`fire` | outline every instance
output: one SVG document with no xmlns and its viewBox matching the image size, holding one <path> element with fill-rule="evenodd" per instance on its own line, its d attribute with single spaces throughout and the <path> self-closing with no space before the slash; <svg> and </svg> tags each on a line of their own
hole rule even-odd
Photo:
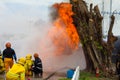
<svg viewBox="0 0 120 80">
<path fill-rule="evenodd" d="M 53 42 L 57 49 L 56 48 L 56 53 L 59 54 L 64 53 L 69 54 L 74 50 L 78 48 L 79 40 L 80 42 L 78 34 L 75 27 L 73 23 L 72 15 L 74 14 L 72 11 L 72 5 L 69 3 L 63 3 L 57 4 L 59 3 L 55 4 L 54 3 L 53 8 L 55 8 L 58 14 L 57 18 L 54 22 L 54 23 L 55 28 L 54 26 L 50 32 L 49 31 L 49 35 L 50 35 Z"/>
</svg>

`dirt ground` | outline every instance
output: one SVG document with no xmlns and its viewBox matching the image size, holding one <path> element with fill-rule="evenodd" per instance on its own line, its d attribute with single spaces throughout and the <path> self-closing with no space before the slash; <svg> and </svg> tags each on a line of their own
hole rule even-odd
<svg viewBox="0 0 120 80">
<path fill-rule="evenodd" d="M 59 80 L 61 78 L 65 78 L 66 77 L 65 74 L 58 73 L 60 74 L 57 73 L 55 74 L 47 80 Z M 45 79 L 47 77 L 52 73 L 49 72 L 44 72 L 43 77 L 42 79 L 41 78 L 37 78 L 31 77 L 26 78 L 26 80 L 41 80 Z M 115 77 L 105 78 L 98 78 L 98 80 L 119 80 L 118 77 L 118 75 L 113 76 Z M 0 80 L 5 80 L 5 74 L 0 74 Z"/>
<path fill-rule="evenodd" d="M 44 72 L 43 77 L 44 78 L 38 78 L 30 77 L 26 77 L 26 80 L 42 80 L 46 78 L 53 73 L 49 72 Z M 58 73 L 55 74 L 47 80 L 57 80 L 63 77 L 65 77 L 65 74 L 60 74 L 62 73 L 58 74 Z M 3 73 L 4 74 L 0 74 L 0 80 L 7 80 L 5 78 L 5 74 Z"/>
</svg>

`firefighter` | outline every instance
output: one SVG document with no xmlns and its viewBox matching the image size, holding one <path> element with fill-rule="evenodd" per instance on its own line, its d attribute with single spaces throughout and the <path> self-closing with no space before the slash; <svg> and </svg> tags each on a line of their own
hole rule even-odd
<svg viewBox="0 0 120 80">
<path fill-rule="evenodd" d="M 0 73 L 3 73 L 5 71 L 3 59 L 2 61 L 2 55 L 0 53 Z"/>
<path fill-rule="evenodd" d="M 32 71 L 34 72 L 34 76 L 37 77 L 42 77 L 43 75 L 43 73 L 42 63 L 41 59 L 39 57 L 38 53 L 34 53 L 34 57 L 35 59 L 34 63 L 32 67 Z"/>
<path fill-rule="evenodd" d="M 25 80 L 25 70 L 24 66 L 25 62 L 25 58 L 21 57 L 16 64 L 13 65 L 11 69 L 7 72 L 6 76 L 6 80 Z"/>
<path fill-rule="evenodd" d="M 33 64 L 32 55 L 31 54 L 27 54 L 26 57 L 26 61 L 24 67 L 25 65 L 25 72 L 26 76 L 32 76 L 32 74 L 33 74 L 31 69 Z"/>
<path fill-rule="evenodd" d="M 14 62 L 13 59 L 14 58 L 16 62 L 17 60 L 16 55 L 14 49 L 11 48 L 11 43 L 9 42 L 7 42 L 5 46 L 6 46 L 6 49 L 3 50 L 3 59 L 5 66 L 6 73 L 9 69 L 10 68 L 11 68 Z"/>
</svg>

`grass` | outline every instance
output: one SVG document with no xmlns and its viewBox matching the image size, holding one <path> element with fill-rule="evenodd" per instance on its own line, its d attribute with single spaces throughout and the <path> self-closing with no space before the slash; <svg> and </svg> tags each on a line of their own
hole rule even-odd
<svg viewBox="0 0 120 80">
<path fill-rule="evenodd" d="M 81 71 L 79 80 L 98 80 L 98 78 L 96 78 L 94 74 L 92 74 L 89 72 L 82 72 Z M 64 78 L 62 78 L 60 79 L 58 80 L 70 80 L 72 79 Z"/>
</svg>

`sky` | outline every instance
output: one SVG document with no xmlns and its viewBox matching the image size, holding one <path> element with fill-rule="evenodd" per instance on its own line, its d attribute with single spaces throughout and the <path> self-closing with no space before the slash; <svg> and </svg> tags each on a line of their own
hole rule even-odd
<svg viewBox="0 0 120 80">
<path fill-rule="evenodd" d="M 61 1 L 59 0 L 43 0 L 45 1 L 39 0 L 0 0 L 0 25 L 1 31 L 0 29 L 0 34 L 5 34 L 12 33 L 10 34 L 15 33 L 15 34 L 18 33 L 16 34 L 20 33 L 29 32 L 29 27 L 36 22 L 36 21 L 41 19 L 42 20 L 46 20 L 44 21 L 48 20 L 49 7 L 53 4 L 57 2 L 62 2 L 62 0 Z M 20 30 L 17 30 L 18 29 Z"/>
<path fill-rule="evenodd" d="M 27 35 L 27 37 L 31 35 L 36 32 L 34 30 L 39 28 L 37 27 L 45 27 L 41 25 L 46 24 L 46 22 L 49 22 L 49 14 L 50 10 L 49 9 L 54 3 L 63 2 L 63 1 L 63 0 L 43 0 L 45 1 L 39 0 L 0 0 L 0 37 L 3 37 L 7 39 L 2 40 L 1 44 L 0 45 L 4 45 L 2 44 L 8 41 L 11 41 L 12 38 L 16 39 L 17 37 L 17 39 L 22 37 L 22 39 L 26 37 Z M 3 46 L 0 46 L 0 48 L 3 48 Z M 65 0 L 64 1 L 64 2 L 66 2 Z"/>
<path fill-rule="evenodd" d="M 106 12 L 110 12 L 110 1 L 112 1 L 112 12 L 116 12 L 120 13 L 120 6 L 119 8 L 120 1 L 118 0 L 85 0 L 88 6 L 89 6 L 91 2 L 92 2 L 94 6 L 97 5 L 98 5 L 101 12 L 103 11 L 103 7 L 102 9 L 103 5 L 103 1 L 104 3 L 104 11 Z M 115 15 L 115 21 L 113 29 L 113 31 L 112 31 L 115 36 L 119 36 L 120 34 L 120 30 L 119 32 L 120 25 L 119 27 L 120 23 L 120 15 L 116 14 Z M 104 20 L 103 29 L 104 35 L 108 35 L 107 34 L 109 28 L 110 20 L 110 15 L 106 14 L 104 16 Z M 101 14 L 103 15 L 102 12 Z"/>
<path fill-rule="evenodd" d="M 45 44 L 49 49 L 45 51 L 43 51 L 43 45 L 38 45 L 39 41 L 43 42 L 44 43 L 45 41 L 45 37 L 48 31 L 52 25 L 51 26 L 50 19 L 50 7 L 55 3 L 64 2 L 68 2 L 69 0 L 31 0 L 0 0 L 0 49 L 2 50 L 6 47 L 4 46 L 7 41 L 9 41 L 12 43 L 12 47 L 14 48 L 16 52 L 19 57 L 24 55 L 28 53 L 34 53 L 35 51 L 38 52 L 43 53 L 45 52 L 48 56 L 51 54 L 48 54 L 53 47 L 49 45 L 49 39 L 46 40 L 47 42 Z M 120 16 L 115 14 L 116 18 L 113 30 L 113 34 L 118 35 L 120 35 L 119 27 L 120 23 Z M 93 5 L 98 5 L 101 11 L 102 11 L 102 0 L 85 0 L 88 6 L 92 1 Z M 109 15 L 105 14 L 104 19 L 105 20 L 104 25 L 104 29 L 103 29 L 106 36 L 109 26 Z M 120 11 L 120 6 L 119 8 L 120 1 L 116 0 L 113 1 L 112 11 Z M 109 6 L 110 0 L 104 0 L 104 9 L 105 11 L 109 11 Z M 74 58 L 74 57 L 79 57 L 75 54 L 72 56 L 68 57 L 67 61 L 66 59 L 67 64 L 69 60 Z M 50 61 L 49 59 L 54 58 L 52 57 L 48 57 L 48 58 L 44 60 L 44 62 L 49 63 L 48 60 L 51 62 L 55 60 L 54 59 Z M 80 49 L 81 55 L 80 53 L 82 61 L 80 63 L 85 61 L 83 56 L 83 52 Z M 73 62 L 74 64 L 75 67 L 78 63 L 75 64 L 76 58 Z M 62 59 L 60 58 L 59 58 L 55 61 L 60 61 Z M 84 68 L 85 67 L 85 63 L 83 63 L 84 65 L 80 67 Z M 62 56 L 62 57 L 64 61 L 65 56 Z M 76 59 L 78 60 L 80 61 L 79 58 Z M 43 55 L 42 58 L 46 55 Z M 61 65 L 60 63 L 58 66 Z M 70 63 L 69 63 L 70 65 L 72 64 Z M 77 51 L 76 53 L 78 53 Z"/>
<path fill-rule="evenodd" d="M 53 4 L 59 2 L 69 2 L 66 0 L 43 0 L 45 1 L 39 0 L 0 0 L 0 29 L 1 27 L 0 32 L 0 34 L 21 34 L 25 32 L 26 32 L 30 33 L 29 32 L 31 28 L 29 27 L 32 25 L 36 22 L 40 20 L 45 21 L 47 21 L 49 17 L 49 7 Z M 120 32 L 118 31 L 120 18 L 119 15 L 116 15 L 115 25 L 114 26 L 113 31 L 115 35 L 120 35 Z M 92 5 L 99 5 L 100 10 L 102 10 L 102 0 L 97 1 L 95 0 L 85 0 L 88 5 L 88 7 L 91 2 L 94 4 Z M 113 3 L 112 7 L 112 11 L 118 11 L 119 13 L 120 9 L 119 6 L 120 2 L 117 0 L 112 1 Z M 104 28 L 106 28 L 105 31 L 108 29 L 109 23 L 109 15 L 105 15 L 104 18 L 105 19 Z M 109 11 L 110 1 L 111 0 L 104 0 L 104 9 L 105 11 Z M 117 4 L 119 5 L 116 5 Z M 20 30 L 17 30 L 18 29 Z"/>
<path fill-rule="evenodd" d="M 70 0 L 43 0 L 45 1 L 39 0 L 0 0 L 0 36 L 4 34 L 4 35 L 11 34 L 11 35 L 16 34 L 24 34 L 24 35 L 32 33 L 32 27 L 36 25 L 37 24 L 39 24 L 39 22 L 44 22 L 42 23 L 49 21 L 49 12 L 50 12 L 49 8 L 52 4 L 62 2 L 67 2 Z M 120 17 L 119 15 L 115 15 L 116 19 L 115 20 L 114 28 L 113 29 L 113 33 L 116 35 L 120 35 L 119 27 L 120 23 L 119 20 L 120 22 Z M 104 29 L 103 27 L 103 31 L 106 35 L 109 27 L 109 15 L 105 14 L 104 19 L 105 21 L 103 25 Z M 102 11 L 102 0 L 85 0 L 88 6 L 92 1 L 93 5 L 98 5 L 101 11 Z M 118 11 L 118 12 L 120 11 L 120 7 L 119 6 L 120 2 L 117 0 L 112 1 L 113 4 L 112 5 L 112 11 Z M 104 0 L 104 10 L 107 11 L 111 11 L 109 9 L 110 4 L 110 0 Z M 119 5 L 116 5 L 117 4 Z"/>
</svg>

